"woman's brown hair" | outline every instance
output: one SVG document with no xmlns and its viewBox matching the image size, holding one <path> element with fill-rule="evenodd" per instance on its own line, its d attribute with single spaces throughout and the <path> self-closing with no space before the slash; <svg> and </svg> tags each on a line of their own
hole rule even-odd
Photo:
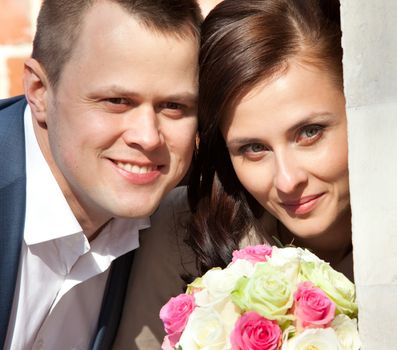
<svg viewBox="0 0 397 350">
<path fill-rule="evenodd" d="M 304 63 L 318 66 L 332 76 L 336 84 L 342 88 L 343 82 L 339 0 L 223 0 L 208 16 L 203 23 L 199 63 L 200 67 L 199 88 L 199 146 L 195 159 L 188 189 L 189 201 L 193 215 L 188 230 L 188 243 L 194 250 L 198 258 L 198 266 L 201 272 L 215 266 L 224 266 L 230 261 L 232 251 L 236 249 L 253 224 L 263 213 L 263 208 L 248 194 L 240 183 L 233 169 L 219 126 L 240 100 L 245 95 L 259 83 L 283 73 L 288 67 L 289 60 L 298 58 Z"/>
</svg>

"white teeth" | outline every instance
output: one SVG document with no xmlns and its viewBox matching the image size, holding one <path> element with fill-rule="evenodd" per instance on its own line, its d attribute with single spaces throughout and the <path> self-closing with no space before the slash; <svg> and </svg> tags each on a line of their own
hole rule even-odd
<svg viewBox="0 0 397 350">
<path fill-rule="evenodd" d="M 128 163 L 125 163 L 117 162 L 117 166 L 131 173 L 142 174 L 148 173 L 156 169 L 158 168 L 155 166 L 143 166 L 141 167 L 137 165 L 132 165 Z"/>
<path fill-rule="evenodd" d="M 140 171 L 140 167 L 136 166 L 138 165 L 132 165 L 134 166 L 130 166 L 130 170 L 129 171 L 133 173 L 138 173 L 139 175 Z"/>
</svg>

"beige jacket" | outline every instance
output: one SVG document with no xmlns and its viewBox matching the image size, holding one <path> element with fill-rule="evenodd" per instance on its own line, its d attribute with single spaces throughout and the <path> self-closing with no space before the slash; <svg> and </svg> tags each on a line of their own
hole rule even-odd
<svg viewBox="0 0 397 350">
<path fill-rule="evenodd" d="M 113 349 L 144 350 L 160 349 L 161 344 L 164 334 L 162 323 L 158 316 L 161 307 L 172 297 L 184 292 L 185 283 L 180 275 L 191 273 L 196 275 L 194 255 L 189 247 L 183 242 L 185 234 L 184 224 L 189 216 L 185 187 L 179 187 L 172 191 L 162 202 L 158 209 L 151 218 L 151 227 L 140 232 L 140 246 L 135 253 L 133 267 L 131 271 L 125 304 L 121 322 Z"/>
</svg>

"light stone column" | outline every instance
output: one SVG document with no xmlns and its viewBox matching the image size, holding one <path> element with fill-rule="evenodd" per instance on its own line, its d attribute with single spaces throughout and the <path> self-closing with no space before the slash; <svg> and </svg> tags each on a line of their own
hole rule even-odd
<svg viewBox="0 0 397 350">
<path fill-rule="evenodd" d="M 363 343 L 362 350 L 376 350 L 397 349 L 397 38 L 397 2 L 388 0 L 363 1 L 359 0 L 342 0 L 341 8 L 344 56 L 344 79 L 348 118 L 350 187 L 351 193 L 353 241 L 355 263 L 354 267 L 359 307 L 359 323 L 360 333 Z"/>
</svg>

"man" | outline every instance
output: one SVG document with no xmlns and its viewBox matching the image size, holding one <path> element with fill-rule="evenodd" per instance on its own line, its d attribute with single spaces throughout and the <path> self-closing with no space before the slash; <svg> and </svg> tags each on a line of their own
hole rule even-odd
<svg viewBox="0 0 397 350">
<path fill-rule="evenodd" d="M 218 4 L 223 0 L 198 0 L 199 5 L 203 16 L 206 17 L 211 10 Z"/>
<path fill-rule="evenodd" d="M 161 198 L 179 182 L 187 171 L 192 155 L 196 125 L 196 90 L 199 11 L 193 0 L 144 0 L 48 0 L 43 2 L 39 16 L 32 57 L 26 61 L 24 74 L 25 96 L 0 102 L 0 158 L 3 163 L 0 174 L 0 344 L 6 349 L 67 349 L 110 348 L 116 331 L 119 315 L 114 315 L 115 303 L 123 301 L 123 271 L 128 271 L 132 250 L 138 247 L 138 230 L 148 226 L 148 217 L 157 207 Z"/>
</svg>

